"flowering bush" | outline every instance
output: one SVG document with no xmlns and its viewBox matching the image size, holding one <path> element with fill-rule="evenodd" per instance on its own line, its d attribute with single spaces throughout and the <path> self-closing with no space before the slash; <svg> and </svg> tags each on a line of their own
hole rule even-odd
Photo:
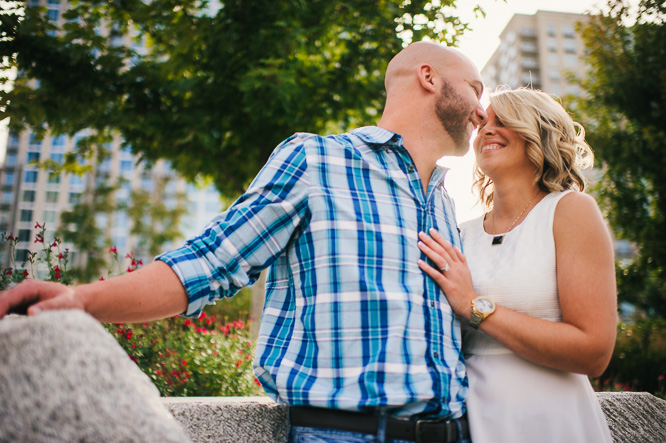
<svg viewBox="0 0 666 443">
<path fill-rule="evenodd" d="M 198 320 L 177 317 L 154 322 L 139 324 L 110 324 L 106 326 L 129 355 L 152 380 L 163 396 L 234 396 L 261 395 L 262 390 L 252 371 L 252 359 L 254 344 L 249 335 L 247 324 L 243 321 L 224 322 L 204 313 Z"/>
<path fill-rule="evenodd" d="M 7 247 L 11 265 L 10 266 L 0 270 L 0 290 L 6 289 L 9 285 L 18 283 L 31 276 L 34 278 L 37 274 L 36 269 L 40 263 L 45 265 L 46 269 L 46 275 L 43 280 L 60 282 L 67 284 L 72 283 L 68 275 L 69 249 L 61 250 L 61 239 L 54 237 L 51 242 L 46 241 L 46 223 L 36 223 L 35 228 L 37 232 L 34 239 L 34 243 L 42 243 L 42 257 L 37 257 L 38 253 L 34 252 L 29 252 L 27 261 L 19 265 L 16 264 L 15 255 L 16 246 L 20 240 L 11 233 L 0 233 L 0 252 L 3 248 Z"/>
<path fill-rule="evenodd" d="M 252 359 L 254 344 L 249 332 L 249 292 L 224 303 L 224 311 L 238 319 L 231 321 L 219 314 L 214 306 L 208 306 L 208 311 L 195 320 L 178 317 L 142 324 L 108 324 L 104 325 L 143 372 L 150 377 L 163 396 L 232 396 L 261 395 L 263 391 L 252 371 Z M 0 270 L 0 291 L 29 278 L 71 284 L 68 249 L 61 250 L 61 240 L 55 237 L 50 241 L 46 241 L 46 224 L 36 223 L 34 243 L 42 243 L 41 253 L 29 253 L 27 262 L 17 265 L 14 259 L 16 246 L 20 241 L 13 234 L 0 233 L 0 251 L 7 246 L 11 265 Z M 143 260 L 128 252 L 122 262 L 117 248 L 113 246 L 108 251 L 112 263 L 106 277 L 135 271 L 143 265 Z"/>
</svg>

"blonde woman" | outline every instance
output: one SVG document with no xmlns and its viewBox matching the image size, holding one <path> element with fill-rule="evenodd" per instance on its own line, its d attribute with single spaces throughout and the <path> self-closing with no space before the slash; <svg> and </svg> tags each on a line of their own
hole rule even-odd
<svg viewBox="0 0 666 443">
<path fill-rule="evenodd" d="M 579 169 L 592 163 L 592 153 L 584 138 L 584 131 L 554 99 L 540 91 L 521 89 L 495 93 L 491 96 L 487 123 L 479 128 L 474 144 L 477 163 L 477 187 L 481 200 L 489 210 L 485 215 L 461 225 L 464 253 L 448 244 L 436 231 L 420 234 L 419 246 L 430 262 L 420 261 L 419 266 L 440 285 L 454 311 L 463 322 L 463 348 L 466 358 L 470 389 L 467 404 L 472 439 L 475 443 L 496 442 L 612 442 L 611 436 L 602 411 L 586 376 L 599 376 L 607 366 L 614 346 L 616 326 L 616 291 L 611 240 L 597 205 L 589 195 L 583 193 L 585 182 Z"/>
</svg>

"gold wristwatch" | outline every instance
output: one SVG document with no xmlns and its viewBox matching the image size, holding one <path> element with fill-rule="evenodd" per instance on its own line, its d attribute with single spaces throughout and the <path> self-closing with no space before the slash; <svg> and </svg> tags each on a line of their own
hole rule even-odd
<svg viewBox="0 0 666 443">
<path fill-rule="evenodd" d="M 493 313 L 494 313 L 496 309 L 496 305 L 490 298 L 486 297 L 478 297 L 471 301 L 472 311 L 472 315 L 469 323 L 472 328 L 478 329 L 481 322 Z"/>
</svg>

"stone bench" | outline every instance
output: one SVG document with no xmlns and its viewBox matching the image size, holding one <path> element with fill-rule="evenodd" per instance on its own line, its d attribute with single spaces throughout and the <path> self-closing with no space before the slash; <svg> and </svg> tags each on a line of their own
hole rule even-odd
<svg viewBox="0 0 666 443">
<path fill-rule="evenodd" d="M 0 442 L 178 442 L 232 442 L 237 443 L 286 442 L 286 408 L 264 397 L 212 397 L 160 398 L 158 390 L 136 365 L 132 363 L 113 337 L 92 317 L 77 311 L 45 312 L 35 317 L 8 317 L 0 321 L 0 436 Z M 616 442 L 666 442 L 666 401 L 647 393 L 620 392 L 597 394 Z"/>
</svg>

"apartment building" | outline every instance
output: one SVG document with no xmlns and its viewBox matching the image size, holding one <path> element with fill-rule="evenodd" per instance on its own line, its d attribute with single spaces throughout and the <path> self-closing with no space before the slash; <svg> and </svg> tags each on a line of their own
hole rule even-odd
<svg viewBox="0 0 666 443">
<path fill-rule="evenodd" d="M 119 187 L 110 197 L 109 210 L 101 211 L 95 215 L 97 225 L 103 232 L 99 247 L 115 246 L 122 256 L 130 251 L 146 257 L 147 252 L 141 249 L 141 237 L 130 234 L 132 222 L 126 208 L 131 205 L 132 191 L 142 190 L 148 192 L 170 209 L 182 204 L 187 209 L 179 227 L 184 238 L 193 235 L 224 208 L 219 194 L 211 185 L 202 188 L 186 182 L 164 161 L 158 161 L 149 168 L 138 160 L 128 147 L 123 147 L 120 137 L 105 147 L 109 154 L 103 161 L 90 163 L 91 171 L 83 175 L 68 173 L 54 175 L 37 167 L 37 162 L 48 160 L 57 163 L 62 163 L 66 154 L 73 151 L 79 138 L 86 136 L 85 132 L 73 137 L 49 135 L 40 140 L 30 130 L 19 134 L 14 132 L 9 134 L 4 163 L 0 169 L 0 232 L 10 233 L 19 239 L 15 256 L 17 262 L 26 261 L 29 252 L 38 252 L 44 245 L 34 242 L 36 223 L 46 223 L 49 236 L 60 226 L 60 215 L 65 211 L 70 211 L 83 197 L 87 189 L 96 189 L 102 185 Z M 73 250 L 73 263 L 77 265 L 77 254 L 73 245 L 65 243 L 61 247 Z M 6 255 L 0 258 L 0 264 L 8 265 L 11 258 Z"/>
<path fill-rule="evenodd" d="M 581 93 L 579 87 L 568 80 L 568 74 L 583 76 L 586 69 L 584 61 L 585 47 L 576 29 L 576 23 L 587 21 L 587 16 L 582 14 L 545 11 L 538 11 L 533 15 L 515 14 L 501 34 L 499 46 L 482 71 L 483 78 L 491 89 L 504 85 L 514 88 L 522 86 L 530 86 L 557 96 Z"/>
</svg>

